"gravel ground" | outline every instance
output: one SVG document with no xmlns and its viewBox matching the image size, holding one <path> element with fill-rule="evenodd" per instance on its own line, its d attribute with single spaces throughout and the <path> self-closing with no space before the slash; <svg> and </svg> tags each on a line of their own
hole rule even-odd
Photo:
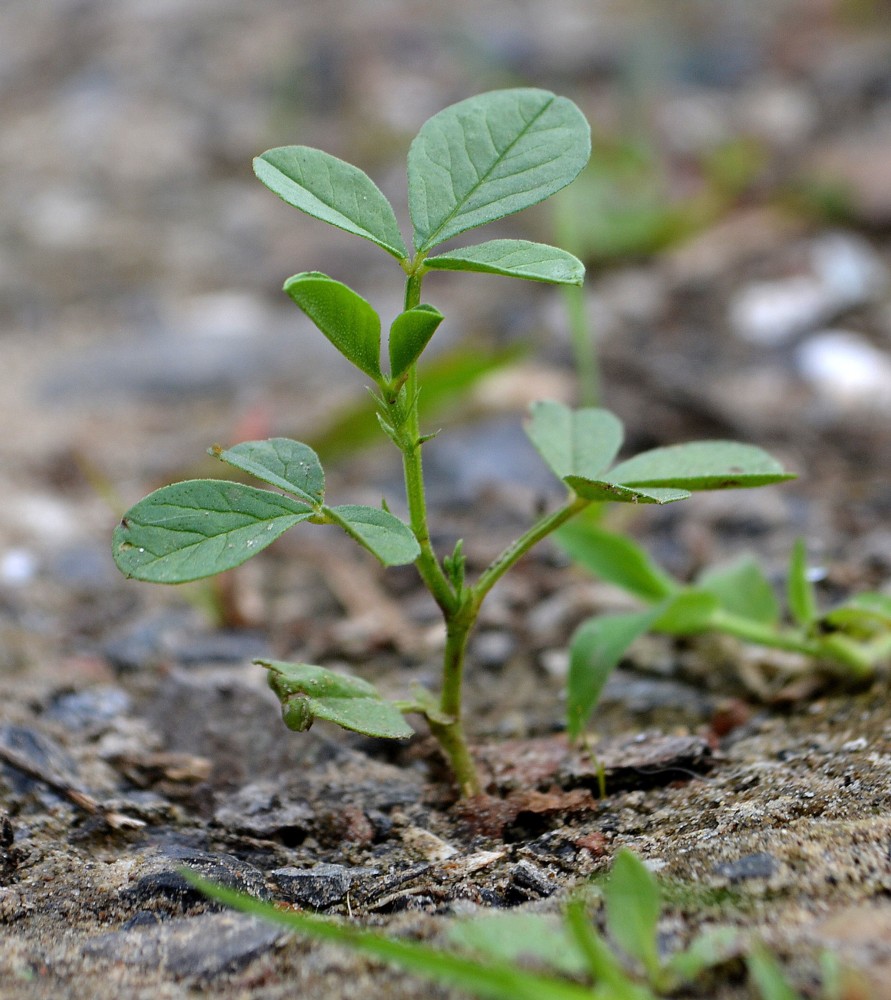
<svg viewBox="0 0 891 1000">
<path fill-rule="evenodd" d="M 350 281 L 384 313 L 399 309 L 400 277 L 376 250 L 290 212 L 251 178 L 250 157 L 270 146 L 302 141 L 361 164 L 398 205 L 404 200 L 403 151 L 422 120 L 449 102 L 495 86 L 542 85 L 573 97 L 594 124 L 596 154 L 613 160 L 635 135 L 648 187 L 594 172 L 561 211 L 566 232 L 589 263 L 586 304 L 600 346 L 605 402 L 626 421 L 630 450 L 697 437 L 738 437 L 768 448 L 801 474 L 795 483 L 742 494 L 715 494 L 637 518 L 630 528 L 677 575 L 749 550 L 779 582 L 794 538 L 805 537 L 822 599 L 891 586 L 891 297 L 891 36 L 884 3 L 829 2 L 624 4 L 334 4 L 9 0 L 0 8 L 0 424 L 0 997 L 450 996 L 398 973 L 212 908 L 180 880 L 182 863 L 256 894 L 434 939 L 457 918 L 490 906 L 558 909 L 570 888 L 607 869 L 618 847 L 632 847 L 667 881 L 666 941 L 682 942 L 699 926 L 725 922 L 769 943 L 806 996 L 818 996 L 817 955 L 827 948 L 867 978 L 876 998 L 891 997 L 891 728 L 885 671 L 865 690 L 730 643 L 643 640 L 612 681 L 592 730 L 608 793 L 601 801 L 592 765 L 560 740 L 566 643 L 579 620 L 622 599 L 544 548 L 493 591 L 472 648 L 468 711 L 493 798 L 470 809 L 456 803 L 426 737 L 396 750 L 325 729 L 288 734 L 252 657 L 273 654 L 362 670 L 395 696 L 417 681 L 434 684 L 441 632 L 409 569 L 383 573 L 334 538 L 294 532 L 216 591 L 198 586 L 168 590 L 121 580 L 109 557 L 110 532 L 124 509 L 155 485 L 203 471 L 207 445 L 275 434 L 318 440 L 363 388 L 280 295 L 283 277 L 311 267 Z M 525 349 L 524 358 L 477 381 L 459 406 L 435 414 L 445 431 L 427 449 L 438 543 L 461 534 L 477 571 L 550 497 L 518 426 L 529 400 L 577 395 L 564 303 L 553 291 L 481 276 L 433 276 L 429 296 L 446 315 L 437 351 Z M 398 470 L 384 449 L 360 450 L 330 466 L 330 489 L 349 501 L 399 500 Z M 555 241 L 555 214 L 538 209 L 499 233 Z M 703 987 L 713 997 L 753 996 L 734 962 Z M 627 222 L 608 228 L 617 199 Z"/>
</svg>

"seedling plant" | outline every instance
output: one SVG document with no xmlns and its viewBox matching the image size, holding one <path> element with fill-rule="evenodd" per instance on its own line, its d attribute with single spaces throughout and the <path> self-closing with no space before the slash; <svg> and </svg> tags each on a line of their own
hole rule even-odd
<svg viewBox="0 0 891 1000">
<path fill-rule="evenodd" d="M 225 480 L 201 479 L 159 488 L 126 512 L 113 537 L 114 560 L 127 577 L 172 585 L 210 576 L 239 566 L 298 524 L 334 524 L 387 566 L 413 563 L 442 612 L 447 631 L 439 696 L 420 688 L 404 701 L 386 701 L 368 681 L 311 664 L 261 660 L 290 729 L 305 730 L 318 718 L 370 736 L 400 739 L 413 735 L 405 715 L 422 715 L 450 765 L 461 795 L 477 795 L 482 787 L 464 730 L 462 688 L 468 639 L 487 595 L 504 574 L 537 544 L 594 503 L 666 504 L 688 498 L 693 491 L 761 486 L 791 478 L 772 457 L 752 445 L 723 441 L 704 441 L 658 448 L 616 463 L 624 437 L 620 419 L 602 408 L 573 409 L 551 400 L 534 405 L 525 432 L 566 491 L 563 503 L 537 520 L 471 582 L 466 578 L 462 542 L 442 558 L 431 543 L 422 461 L 424 445 L 434 435 L 420 426 L 418 405 L 423 383 L 417 364 L 444 316 L 421 298 L 423 280 L 435 271 L 477 272 L 561 285 L 581 285 L 585 269 L 575 257 L 560 248 L 518 239 L 495 239 L 434 253 L 448 240 L 541 202 L 573 181 L 590 157 L 590 131 L 584 116 L 572 101 L 543 90 L 525 88 L 490 92 L 452 105 L 425 122 L 408 152 L 408 201 L 413 230 L 413 249 L 407 247 L 390 203 L 364 171 L 325 152 L 302 145 L 271 149 L 254 160 L 256 176 L 286 203 L 315 218 L 367 240 L 395 259 L 405 280 L 404 308 L 390 323 L 386 367 L 381 360 L 381 319 L 370 303 L 341 281 L 312 270 L 287 279 L 283 290 L 372 385 L 380 428 L 402 455 L 407 521 L 400 520 L 387 506 L 331 505 L 326 498 L 324 471 L 315 452 L 304 443 L 280 437 L 210 449 L 224 463 L 271 486 L 271 490 Z"/>
<path fill-rule="evenodd" d="M 643 604 L 641 611 L 595 616 L 579 626 L 571 641 L 568 689 L 568 724 L 571 735 L 578 735 L 595 707 L 610 674 L 636 638 L 648 631 L 683 637 L 717 631 L 755 645 L 796 653 L 827 667 L 848 680 L 861 681 L 872 677 L 877 666 L 891 657 L 891 596 L 877 592 L 859 592 L 827 611 L 821 611 L 809 572 L 805 547 L 801 539 L 793 545 L 786 574 L 786 604 L 792 621 L 784 623 L 780 603 L 771 585 L 753 556 L 745 556 L 724 567 L 707 567 L 693 583 L 685 584 L 669 575 L 651 559 L 645 550 L 626 536 L 612 531 L 593 518 L 580 518 L 559 530 L 557 540 L 577 564 L 627 592 Z"/>
</svg>

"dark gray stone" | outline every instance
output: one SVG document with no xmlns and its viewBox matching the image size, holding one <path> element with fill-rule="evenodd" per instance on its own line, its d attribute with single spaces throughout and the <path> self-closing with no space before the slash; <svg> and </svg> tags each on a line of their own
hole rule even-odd
<svg viewBox="0 0 891 1000">
<path fill-rule="evenodd" d="M 740 858 L 734 861 L 717 865 L 714 870 L 716 874 L 734 883 L 757 878 L 769 879 L 778 869 L 777 860 L 771 854 L 764 852 L 757 852 Z"/>
<path fill-rule="evenodd" d="M 192 612 L 166 612 L 148 615 L 111 636 L 103 646 L 104 654 L 116 669 L 122 672 L 136 670 L 162 662 L 174 662 L 184 666 L 245 664 L 254 658 L 267 655 L 269 651 L 264 638 L 254 633 L 219 630 L 209 631 L 198 622 Z"/>
<path fill-rule="evenodd" d="M 126 930 L 99 935 L 86 941 L 83 950 L 85 957 L 149 969 L 156 968 L 176 978 L 211 979 L 223 973 L 238 969 L 274 946 L 283 933 L 279 927 L 245 915 L 227 912 L 203 914 L 192 918 L 177 918 L 158 924 L 141 924 Z"/>
<path fill-rule="evenodd" d="M 128 713 L 131 705 L 131 700 L 128 694 L 120 688 L 109 685 L 102 685 L 83 690 L 60 695 L 55 698 L 44 713 L 44 717 L 63 724 L 69 731 L 76 730 L 80 731 L 100 727 L 117 717 Z"/>
<path fill-rule="evenodd" d="M 525 435 L 520 422 L 512 417 L 478 422 L 471 428 L 455 428 L 446 437 L 433 439 L 425 448 L 425 475 L 431 495 L 436 495 L 438 503 L 469 503 L 477 500 L 487 487 L 505 485 L 515 488 L 521 483 L 524 489 L 547 495 L 555 491 L 553 477 Z"/>
<path fill-rule="evenodd" d="M 344 900 L 358 874 L 354 870 L 342 865 L 321 863 L 309 869 L 301 869 L 294 867 L 285 867 L 271 872 L 270 876 L 287 900 L 319 910 L 323 910 Z M 359 869 L 358 875 L 366 874 L 363 870 Z"/>
<path fill-rule="evenodd" d="M 210 672 L 174 668 L 157 687 L 145 709 L 147 720 L 160 735 L 167 750 L 205 756 L 214 763 L 209 783 L 214 787 L 232 788 L 268 775 L 279 775 L 305 766 L 305 761 L 324 740 L 315 733 L 290 734 L 280 722 L 280 709 L 274 695 L 268 689 L 247 684 L 227 667 L 219 667 Z"/>
<path fill-rule="evenodd" d="M 556 881 L 543 870 L 527 860 L 521 860 L 511 868 L 511 883 L 520 889 L 530 893 L 536 897 L 545 898 L 553 894 L 557 886 Z"/>
<path fill-rule="evenodd" d="M 299 844 L 309 832 L 315 819 L 315 812 L 304 799 L 293 799 L 283 794 L 275 782 L 254 782 L 245 786 L 224 800 L 216 810 L 214 816 L 215 822 L 227 830 L 261 838 L 279 837 L 291 845 Z"/>
<path fill-rule="evenodd" d="M 38 774 L 59 785 L 74 787 L 78 785 L 77 772 L 74 762 L 58 743 L 45 734 L 29 727 L 14 725 L 1 725 L 0 730 L 0 746 L 8 748 L 11 753 L 31 769 L 32 774 L 27 774 L 7 763 L 1 765 L 12 790 L 20 795 L 35 791 L 48 801 L 58 801 L 58 795 L 47 787 L 47 783 L 32 775 Z"/>
<path fill-rule="evenodd" d="M 148 863 L 155 869 L 145 874 L 122 893 L 122 898 L 135 907 L 157 906 L 178 911 L 202 904 L 212 905 L 204 894 L 191 885 L 182 873 L 182 869 L 187 869 L 216 884 L 259 898 L 266 898 L 268 894 L 264 875 L 259 869 L 231 855 L 211 853 L 180 845 L 170 845 Z"/>
</svg>

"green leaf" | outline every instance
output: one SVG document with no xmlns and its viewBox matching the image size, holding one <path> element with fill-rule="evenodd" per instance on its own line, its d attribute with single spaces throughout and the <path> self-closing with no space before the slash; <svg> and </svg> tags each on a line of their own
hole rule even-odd
<svg viewBox="0 0 891 1000">
<path fill-rule="evenodd" d="M 229 449 L 211 448 L 210 453 L 230 465 L 298 497 L 306 503 L 315 506 L 323 502 L 325 487 L 324 472 L 316 454 L 308 445 L 286 438 L 274 438 L 269 440 L 242 442 Z"/>
<path fill-rule="evenodd" d="M 687 490 L 656 487 L 643 488 L 626 486 L 615 482 L 604 480 L 594 480 L 578 476 L 566 476 L 563 481 L 579 496 L 592 501 L 603 502 L 617 502 L 655 504 L 664 504 L 689 498 L 692 494 Z"/>
<path fill-rule="evenodd" d="M 432 306 L 422 304 L 399 314 L 391 326 L 389 336 L 389 351 L 391 371 L 391 378 L 395 380 L 403 376 L 418 359 L 435 331 L 444 318 L 442 314 Z"/>
<path fill-rule="evenodd" d="M 801 1000 L 800 994 L 791 987 L 785 977 L 777 961 L 762 945 L 753 949 L 746 961 L 749 976 L 757 987 L 762 1000 Z"/>
<path fill-rule="evenodd" d="M 380 560 L 386 567 L 412 563 L 420 554 L 420 547 L 410 527 L 392 514 L 379 508 L 357 505 L 344 505 L 326 509 L 333 521 L 341 526 L 346 532 Z"/>
<path fill-rule="evenodd" d="M 668 970 L 685 981 L 692 982 L 706 969 L 722 964 L 738 954 L 740 933 L 736 927 L 725 926 L 711 928 L 697 935 L 688 948 L 671 956 L 667 964 Z"/>
<path fill-rule="evenodd" d="M 647 602 L 657 601 L 672 594 L 679 585 L 655 563 L 641 547 L 628 538 L 577 518 L 560 528 L 554 536 L 559 546 L 578 564 L 596 576 L 616 585 Z"/>
<path fill-rule="evenodd" d="M 790 556 L 787 583 L 787 598 L 791 614 L 797 623 L 805 628 L 816 620 L 818 613 L 814 589 L 808 577 L 807 552 L 803 539 L 797 539 L 793 546 Z"/>
<path fill-rule="evenodd" d="M 409 255 L 392 206 L 371 179 L 361 169 L 320 150 L 303 146 L 287 146 L 269 150 L 254 159 L 254 171 L 259 180 L 288 204 L 322 221 L 371 241 L 401 260 L 407 259 Z"/>
<path fill-rule="evenodd" d="M 380 362 L 381 323 L 378 315 L 368 302 L 347 286 L 319 272 L 304 272 L 291 277 L 284 283 L 284 290 L 338 350 L 357 367 L 377 381 L 381 379 Z"/>
<path fill-rule="evenodd" d="M 591 992 L 592 1000 L 603 1000 L 614 997 L 624 1000 L 656 1000 L 655 995 L 645 987 L 634 982 L 608 944 L 597 932 L 581 901 L 573 899 L 567 907 L 565 917 L 567 928 L 580 951 L 584 954 L 591 976 L 596 984 L 597 993 Z"/>
<path fill-rule="evenodd" d="M 315 719 L 331 722 L 351 731 L 378 738 L 405 739 L 414 735 L 414 730 L 407 724 L 401 711 L 394 703 L 384 700 L 374 686 L 360 678 L 345 675 L 311 664 L 264 660 L 255 661 L 269 671 L 269 685 L 281 701 L 283 718 L 288 727 L 297 731 L 308 730 Z"/>
<path fill-rule="evenodd" d="M 627 954 L 641 961 L 651 977 L 658 975 L 660 967 L 657 943 L 657 927 L 661 908 L 660 891 L 656 879 L 639 858 L 624 847 L 616 855 L 610 875 L 603 888 L 607 927 L 611 935 Z"/>
<path fill-rule="evenodd" d="M 282 909 L 209 882 L 190 872 L 186 872 L 189 882 L 214 899 L 303 935 L 342 944 L 353 950 L 399 966 L 409 971 L 466 991 L 471 995 L 499 1000 L 627 1000 L 627 996 L 615 991 L 593 991 L 588 987 L 553 977 L 538 975 L 508 962 L 483 962 L 461 955 L 456 955 L 423 943 L 387 937 L 377 932 L 359 928 L 354 924 Z"/>
<path fill-rule="evenodd" d="M 864 629 L 871 631 L 879 629 L 891 629 L 891 595 L 875 592 L 865 592 L 853 596 L 823 616 L 826 622 L 834 627 Z"/>
<path fill-rule="evenodd" d="M 615 615 L 605 615 L 591 618 L 576 629 L 570 644 L 570 663 L 567 687 L 567 728 L 570 738 L 574 739 L 580 736 L 589 717 L 597 703 L 609 676 L 633 642 L 650 628 L 664 610 L 664 603 L 646 611 Z"/>
<path fill-rule="evenodd" d="M 481 272 L 556 284 L 581 285 L 584 279 L 585 268 L 581 261 L 566 251 L 546 244 L 514 239 L 498 239 L 458 249 L 425 259 L 424 268 L 440 270 Z"/>
<path fill-rule="evenodd" d="M 666 609 L 652 625 L 653 629 L 675 635 L 687 635 L 700 633 L 708 628 L 712 614 L 718 607 L 718 599 L 713 594 L 695 589 L 686 589 L 671 598 Z"/>
<path fill-rule="evenodd" d="M 127 511 L 113 535 L 113 556 L 119 568 L 126 576 L 149 582 L 182 583 L 216 574 L 239 565 L 266 547 L 289 528 L 313 515 L 303 504 L 282 495 L 233 482 L 213 480 L 191 480 L 164 487 L 152 493 Z"/>
<path fill-rule="evenodd" d="M 750 556 L 744 556 L 727 566 L 705 570 L 698 578 L 697 586 L 715 596 L 723 609 L 735 615 L 766 625 L 775 625 L 779 620 L 780 612 L 779 605 L 773 590 L 757 562 Z"/>
<path fill-rule="evenodd" d="M 663 447 L 639 454 L 610 470 L 610 480 L 628 486 L 655 487 L 669 487 L 693 491 L 762 486 L 787 480 L 795 477 L 784 471 L 777 461 L 761 449 L 751 445 L 729 441 L 702 441 Z"/>
<path fill-rule="evenodd" d="M 411 145 L 408 156 L 409 203 L 417 252 L 424 252 L 458 234 L 535 205 L 572 182 L 590 156 L 590 129 L 583 115 L 570 100 L 536 88 L 495 91 L 473 97 L 446 108 L 425 123 Z"/>
<path fill-rule="evenodd" d="M 525 427 L 526 434 L 557 477 L 577 476 L 592 480 L 611 464 L 621 446 L 623 435 L 622 423 L 616 416 L 604 409 L 588 408 L 574 410 L 556 401 L 543 401 L 532 404 L 531 417 Z"/>
<path fill-rule="evenodd" d="M 448 931 L 449 940 L 459 947 L 488 959 L 499 960 L 514 964 L 521 960 L 526 961 L 533 960 L 538 964 L 552 968 L 567 976 L 577 976 L 587 971 L 587 963 L 567 929 L 550 915 L 512 911 L 503 911 L 486 914 L 454 924 Z"/>
</svg>

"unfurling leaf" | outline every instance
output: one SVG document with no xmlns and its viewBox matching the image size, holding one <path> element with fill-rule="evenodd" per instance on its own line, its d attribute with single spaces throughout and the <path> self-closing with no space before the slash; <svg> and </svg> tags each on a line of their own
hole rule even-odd
<svg viewBox="0 0 891 1000">
<path fill-rule="evenodd" d="M 297 731 L 308 730 L 316 718 L 334 723 L 346 729 L 370 736 L 394 739 L 410 738 L 415 733 L 405 720 L 401 711 L 394 703 L 384 700 L 375 687 L 363 679 L 341 674 L 316 665 L 267 660 L 254 661 L 269 671 L 268 683 L 281 701 L 283 718 L 288 727 Z"/>
<path fill-rule="evenodd" d="M 435 331 L 444 318 L 438 310 L 431 306 L 422 304 L 401 313 L 394 321 L 391 327 L 389 337 L 389 351 L 391 370 L 391 379 L 396 380 L 401 378 L 418 359 Z"/>
<path fill-rule="evenodd" d="M 313 515 L 313 511 L 289 497 L 237 483 L 217 480 L 191 480 L 164 487 L 152 493 L 127 511 L 113 536 L 113 554 L 116 564 L 126 576 L 149 582 L 182 583 L 213 575 L 239 565 L 266 547 L 289 528 Z"/>
<path fill-rule="evenodd" d="M 381 326 L 379 316 L 368 302 L 347 286 L 319 272 L 305 272 L 291 277 L 284 283 L 284 290 L 338 350 L 357 367 L 377 381 L 381 379 L 380 362 L 380 348 Z"/>
<path fill-rule="evenodd" d="M 589 435 L 578 433 L 580 420 L 593 418 L 584 415 L 607 413 L 599 410 L 571 411 L 559 404 L 549 403 L 543 414 L 547 417 L 533 441 L 551 466 L 578 496 L 592 501 L 666 504 L 689 497 L 692 491 L 759 486 L 795 478 L 784 471 L 777 461 L 761 449 L 750 445 L 723 441 L 695 442 L 650 450 L 606 470 L 601 459 L 591 465 L 601 468 L 584 469 L 574 456 L 575 440 L 588 441 Z M 533 418 L 531 437 L 536 430 L 536 422 Z"/>
<path fill-rule="evenodd" d="M 590 129 L 582 113 L 571 101 L 543 90 L 527 88 L 495 91 L 469 98 L 447 108 L 427 120 L 412 143 L 408 155 L 409 200 L 416 250 L 422 253 L 460 233 L 530 207 L 562 189 L 576 177 L 590 156 Z"/>
<path fill-rule="evenodd" d="M 689 498 L 691 494 L 688 490 L 657 487 L 632 487 L 606 480 L 592 480 L 578 476 L 566 476 L 563 481 L 579 496 L 592 501 L 603 502 L 618 502 L 652 504 L 665 504 Z"/>
<path fill-rule="evenodd" d="M 719 606 L 718 597 L 708 592 L 691 588 L 683 590 L 669 599 L 663 612 L 652 625 L 653 629 L 675 635 L 690 635 L 700 633 L 709 627 L 712 616 Z"/>
<path fill-rule="evenodd" d="M 891 595 L 877 592 L 864 592 L 850 597 L 842 604 L 826 614 L 823 619 L 831 626 L 855 632 L 864 632 L 868 634 L 882 630 L 891 630 Z"/>
<path fill-rule="evenodd" d="M 391 205 L 371 179 L 360 169 L 323 151 L 305 146 L 287 146 L 269 150 L 254 159 L 254 171 L 259 180 L 288 204 L 322 221 L 371 241 L 401 260 L 408 258 L 408 252 Z"/>
<path fill-rule="evenodd" d="M 229 449 L 211 448 L 210 453 L 230 465 L 298 497 L 306 503 L 315 506 L 324 501 L 325 481 L 324 472 L 316 454 L 308 445 L 286 438 L 274 438 L 269 440 L 241 442 Z"/>
<path fill-rule="evenodd" d="M 524 240 L 508 239 L 498 239 L 458 249 L 425 259 L 424 266 L 429 269 L 486 273 L 542 282 L 569 285 L 582 285 L 584 278 L 584 265 L 573 255 L 556 247 Z"/>
</svg>

